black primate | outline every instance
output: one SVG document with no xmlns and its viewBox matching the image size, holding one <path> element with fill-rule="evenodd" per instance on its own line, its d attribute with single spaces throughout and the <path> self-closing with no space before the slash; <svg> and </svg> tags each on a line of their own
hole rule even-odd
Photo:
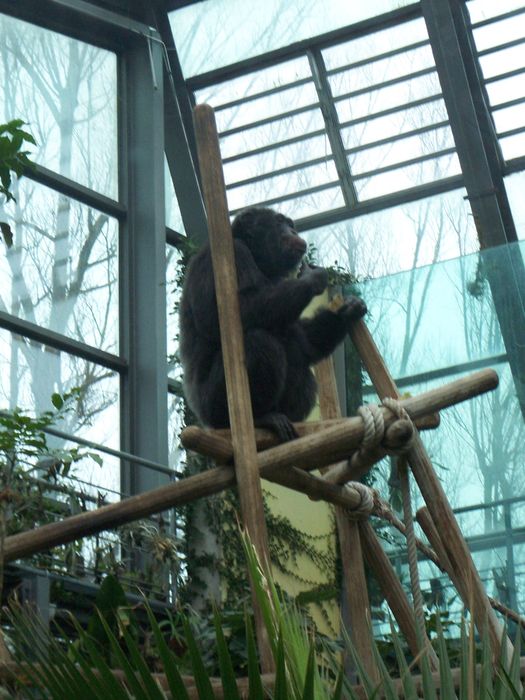
<svg viewBox="0 0 525 700">
<path fill-rule="evenodd" d="M 315 403 L 316 382 L 310 367 L 330 354 L 346 335 L 351 321 L 364 315 L 366 308 L 364 302 L 356 297 L 349 297 L 337 311 L 322 309 L 312 319 L 299 319 L 300 315 L 315 295 L 322 293 L 327 285 L 327 272 L 322 268 L 304 266 L 300 277 L 290 276 L 299 266 L 306 251 L 306 242 L 296 234 L 293 221 L 267 208 L 250 208 L 239 214 L 232 223 L 239 293 L 241 319 L 244 335 L 245 351 L 255 425 L 270 428 L 284 441 L 297 436 L 291 422 L 305 419 Z M 192 410 L 205 425 L 218 428 L 227 427 L 229 423 L 217 308 L 210 247 L 206 244 L 189 263 L 182 295 L 180 321 L 180 347 L 186 398 Z"/>
</svg>

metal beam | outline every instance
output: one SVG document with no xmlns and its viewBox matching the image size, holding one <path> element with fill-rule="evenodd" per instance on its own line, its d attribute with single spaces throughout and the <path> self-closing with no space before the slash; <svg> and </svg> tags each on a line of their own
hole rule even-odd
<svg viewBox="0 0 525 700">
<path fill-rule="evenodd" d="M 121 137 L 120 188 L 127 203 L 128 216 L 121 229 L 121 346 L 129 362 L 129 372 L 122 377 L 121 415 L 123 450 L 160 464 L 168 464 L 167 365 L 166 317 L 166 239 L 164 197 L 163 51 L 159 41 L 149 41 L 144 38 L 125 53 L 120 64 L 121 98 L 119 102 Z M 123 492 L 136 493 L 167 483 L 167 477 L 151 470 L 124 463 L 122 473 Z"/>
<path fill-rule="evenodd" d="M 309 49 L 316 48 L 323 49 L 344 41 L 360 37 L 421 16 L 420 2 L 416 2 L 407 6 L 331 31 L 321 35 L 296 42 L 284 47 L 216 69 L 188 78 L 187 82 L 188 88 L 194 91 L 207 86 L 222 82 L 304 55 Z"/>
<path fill-rule="evenodd" d="M 92 4 L 83 0 L 15 0 L 0 0 L 0 12 L 67 35 L 116 52 L 122 51 L 126 38 L 135 38 L 139 36 L 153 36 L 151 28 L 145 25 L 118 14 Z"/>
<path fill-rule="evenodd" d="M 466 7 L 461 0 L 422 0 L 422 8 L 429 34 L 444 98 L 447 108 L 468 195 L 482 249 L 517 241 L 517 235 L 503 179 L 503 160 L 489 108 L 488 98 L 482 83 L 482 73 L 475 54 L 475 47 Z M 525 298 L 525 268 L 519 246 L 508 246 L 502 253 L 484 254 L 484 271 L 490 286 L 493 300 L 522 412 L 525 418 L 525 330 L 524 306 Z"/>
<path fill-rule="evenodd" d="M 0 311 L 0 329 L 4 329 L 23 338 L 54 350 L 67 353 L 83 359 L 103 366 L 116 372 L 121 372 L 127 368 L 127 362 L 122 358 L 50 330 L 2 311 Z"/>
<path fill-rule="evenodd" d="M 349 208 L 353 207 L 358 199 L 341 135 L 341 129 L 337 110 L 335 106 L 329 81 L 327 76 L 325 63 L 320 49 L 313 49 L 307 54 L 319 101 L 320 108 L 325 122 L 325 126 L 335 163 L 345 204 Z"/>
</svg>

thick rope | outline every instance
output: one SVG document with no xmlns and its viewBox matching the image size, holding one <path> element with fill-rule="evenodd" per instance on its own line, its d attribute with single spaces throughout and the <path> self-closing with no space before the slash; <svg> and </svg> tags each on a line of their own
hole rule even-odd
<svg viewBox="0 0 525 700">
<path fill-rule="evenodd" d="M 421 641 L 424 645 L 426 638 L 426 634 L 422 594 L 421 590 L 417 558 L 417 548 L 411 504 L 408 466 L 404 460 L 400 460 L 398 464 L 398 473 L 402 497 L 405 528 L 406 532 L 407 552 L 411 584 L 414 609 L 416 621 L 421 637 Z"/>
<path fill-rule="evenodd" d="M 378 405 L 373 404 L 361 405 L 357 410 L 358 415 L 362 418 L 364 425 L 364 433 L 360 448 L 352 456 L 350 462 L 353 468 L 363 463 L 367 463 L 367 456 L 381 445 L 385 432 L 385 423 L 383 413 Z M 360 504 L 350 511 L 352 517 L 358 519 L 367 517 L 377 508 L 378 500 L 376 491 L 358 482 L 348 482 L 347 486 L 350 486 L 360 494 L 361 498 Z M 411 420 L 404 408 L 395 399 L 385 399 L 382 404 L 400 418 Z M 400 451 L 410 448 L 409 444 Z"/>
<path fill-rule="evenodd" d="M 350 481 L 346 486 L 351 488 L 359 493 L 361 499 L 359 505 L 351 509 L 348 509 L 349 516 L 353 519 L 363 519 L 368 517 L 375 510 L 376 504 L 376 494 L 375 490 L 359 482 Z"/>
<path fill-rule="evenodd" d="M 423 644 L 425 643 L 426 637 L 423 602 L 417 560 L 417 545 L 412 514 L 408 468 L 405 462 L 398 467 L 402 495 L 408 560 L 412 591 L 413 602 L 416 620 Z M 352 460 L 353 465 L 363 461 L 366 457 L 367 453 L 379 446 L 384 437 L 385 427 L 383 415 L 379 407 L 374 405 L 360 406 L 357 413 L 362 417 L 364 424 L 364 435 L 360 449 L 353 455 Z M 410 417 L 399 401 L 393 398 L 385 397 L 382 401 L 382 405 L 390 410 L 397 418 L 411 421 Z M 404 452 L 410 449 L 412 440 L 410 440 L 399 452 Z M 355 512 L 354 517 L 362 513 L 361 508 L 364 500 L 362 495 L 361 504 Z M 376 502 L 376 510 L 380 510 L 380 505 Z M 358 482 L 354 482 L 352 487 L 356 488 Z"/>
</svg>

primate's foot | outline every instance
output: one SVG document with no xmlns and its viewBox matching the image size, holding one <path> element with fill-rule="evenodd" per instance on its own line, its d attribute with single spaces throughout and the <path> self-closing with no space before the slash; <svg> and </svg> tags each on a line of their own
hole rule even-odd
<svg viewBox="0 0 525 700">
<path fill-rule="evenodd" d="M 269 429 L 276 434 L 280 442 L 286 442 L 299 437 L 292 423 L 285 414 L 273 412 L 274 413 L 269 413 L 255 420 L 255 426 L 261 428 Z"/>
</svg>

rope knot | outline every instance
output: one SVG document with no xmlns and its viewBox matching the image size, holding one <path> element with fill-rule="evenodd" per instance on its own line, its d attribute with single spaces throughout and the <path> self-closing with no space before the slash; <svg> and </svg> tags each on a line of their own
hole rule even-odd
<svg viewBox="0 0 525 700">
<path fill-rule="evenodd" d="M 360 503 L 354 508 L 348 511 L 349 515 L 354 519 L 363 519 L 368 517 L 374 510 L 376 503 L 376 491 L 360 482 L 351 481 L 347 483 L 347 487 L 351 488 L 359 493 L 360 497 Z"/>
</svg>

